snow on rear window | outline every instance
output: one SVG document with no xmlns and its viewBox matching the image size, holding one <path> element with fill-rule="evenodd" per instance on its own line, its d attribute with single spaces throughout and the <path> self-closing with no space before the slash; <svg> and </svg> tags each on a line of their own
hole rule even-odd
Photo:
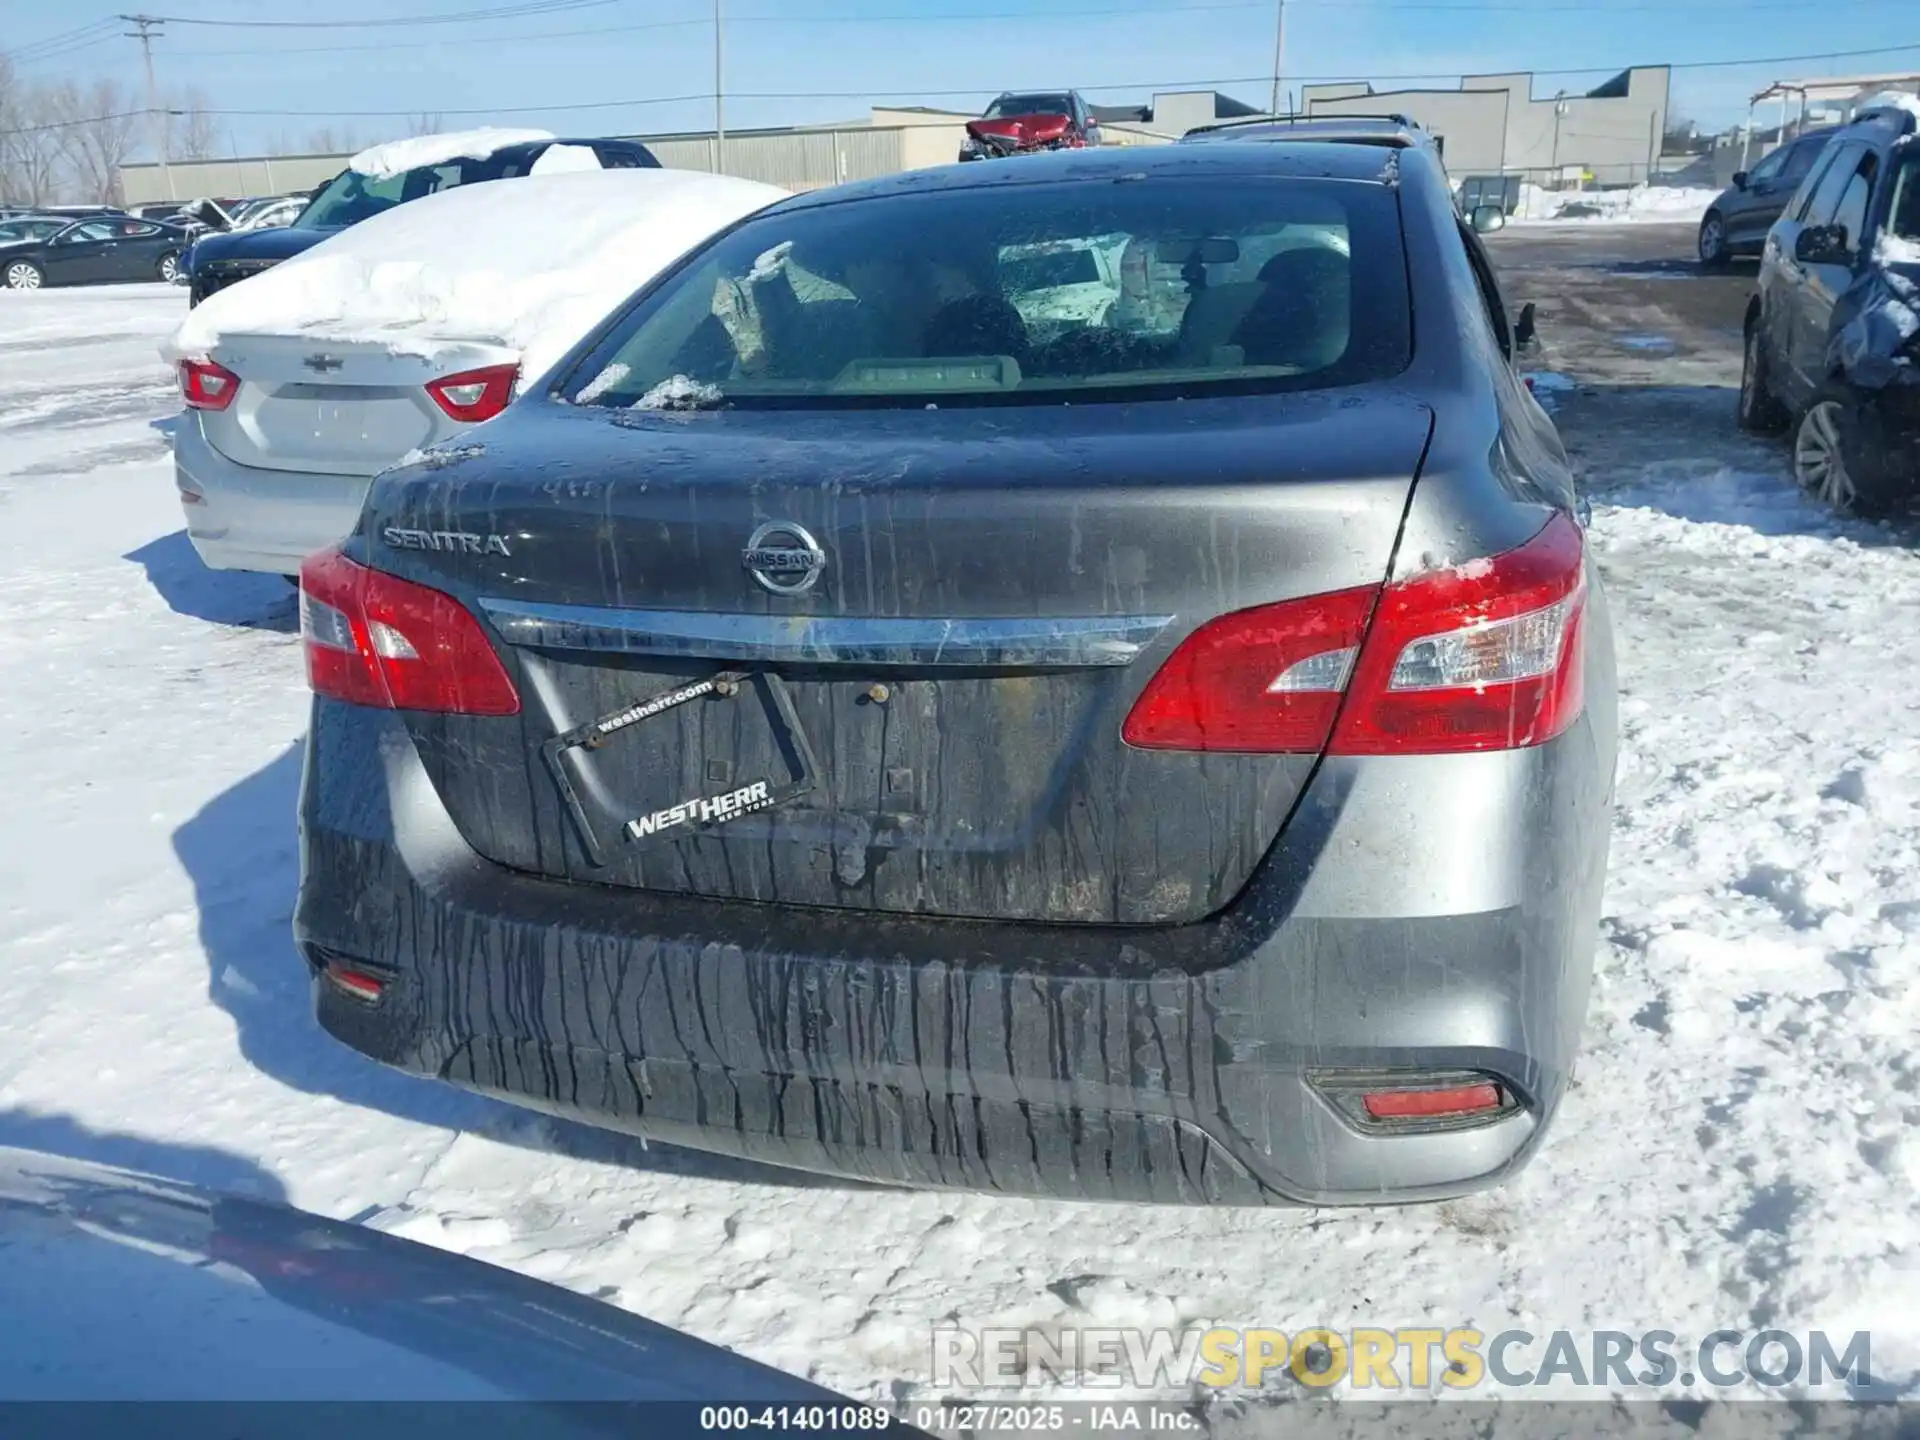
<svg viewBox="0 0 1920 1440">
<path fill-rule="evenodd" d="M 373 179 L 389 178 L 410 170 L 464 158 L 484 158 L 508 146 L 554 140 L 554 135 L 546 130 L 494 127 L 485 127 L 473 130 L 412 137 L 388 142 L 368 148 L 353 156 L 349 163 L 350 170 Z"/>
</svg>

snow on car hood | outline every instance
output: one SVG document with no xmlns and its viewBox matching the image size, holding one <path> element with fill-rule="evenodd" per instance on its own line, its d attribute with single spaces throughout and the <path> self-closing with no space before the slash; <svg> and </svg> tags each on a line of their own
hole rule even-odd
<svg viewBox="0 0 1920 1440">
<path fill-rule="evenodd" d="M 485 127 L 466 131 L 417 136 L 383 143 L 358 152 L 349 162 L 349 169 L 372 178 L 387 178 L 418 167 L 443 163 L 460 158 L 484 158 L 508 146 L 550 141 L 556 138 L 552 132 L 538 129 Z"/>
<path fill-rule="evenodd" d="M 210 297 L 190 312 L 161 350 L 171 360 L 208 357 L 225 335 L 295 334 L 346 342 L 377 342 L 398 353 L 431 355 L 445 344 L 482 341 L 520 350 L 523 386 L 540 376 L 612 309 L 678 257 L 734 221 L 785 197 L 788 192 L 757 182 L 684 170 L 637 169 L 557 174 L 456 187 L 394 208 L 330 237 L 304 253 Z"/>
</svg>

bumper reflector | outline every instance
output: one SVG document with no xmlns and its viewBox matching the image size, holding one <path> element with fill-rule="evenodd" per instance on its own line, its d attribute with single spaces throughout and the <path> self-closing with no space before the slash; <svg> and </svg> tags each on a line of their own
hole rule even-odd
<svg viewBox="0 0 1920 1440">
<path fill-rule="evenodd" d="M 1356 1128 L 1365 1133 L 1396 1135 L 1474 1128 L 1502 1121 L 1525 1108 L 1519 1093 L 1503 1079 L 1487 1072 L 1459 1069 L 1318 1070 L 1307 1077 L 1313 1088 Z"/>
<path fill-rule="evenodd" d="M 1454 1118 L 1498 1110 L 1502 1104 L 1499 1088 L 1490 1082 L 1442 1089 L 1388 1090 L 1368 1093 L 1363 1096 L 1363 1106 L 1369 1116 L 1377 1120 Z"/>
<path fill-rule="evenodd" d="M 377 1003 L 383 998 L 386 981 L 366 971 L 336 962 L 329 962 L 325 968 L 325 973 L 331 982 L 346 993 L 369 1003 Z"/>
</svg>

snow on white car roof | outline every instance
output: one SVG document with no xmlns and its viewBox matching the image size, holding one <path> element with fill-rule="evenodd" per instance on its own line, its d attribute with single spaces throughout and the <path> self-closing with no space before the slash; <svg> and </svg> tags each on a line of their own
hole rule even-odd
<svg viewBox="0 0 1920 1440">
<path fill-rule="evenodd" d="M 444 343 L 486 341 L 521 350 L 523 383 L 537 378 L 614 307 L 678 257 L 731 223 L 787 196 L 782 189 L 748 180 L 670 169 L 630 169 L 529 177 L 459 186 L 385 211 L 242 283 L 216 293 L 191 310 L 162 350 L 171 359 L 212 356 L 223 336 L 293 333 L 341 342 L 374 342 L 398 353 L 431 354 Z"/>
<path fill-rule="evenodd" d="M 461 132 L 451 132 L 406 138 L 375 145 L 354 155 L 349 162 L 349 169 L 372 178 L 387 178 L 422 166 L 438 164 L 461 158 L 484 158 L 508 146 L 552 141 L 557 137 L 551 132 L 537 129 L 485 127 Z"/>
</svg>

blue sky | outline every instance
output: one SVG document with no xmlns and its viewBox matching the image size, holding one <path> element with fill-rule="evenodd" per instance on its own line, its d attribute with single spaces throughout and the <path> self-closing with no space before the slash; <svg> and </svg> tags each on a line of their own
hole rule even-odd
<svg viewBox="0 0 1920 1440">
<path fill-rule="evenodd" d="M 319 113 L 379 110 L 442 115 L 445 129 L 500 120 L 580 134 L 709 128 L 711 99 L 712 77 L 712 0 L 386 0 L 154 0 L 153 10 L 188 20 L 281 22 L 251 27 L 171 22 L 154 49 L 162 87 L 198 86 L 220 110 L 294 113 L 233 115 L 222 121 L 242 154 L 276 140 L 295 144 L 324 125 L 367 141 L 405 128 L 405 118 Z M 870 99 L 974 107 L 1001 89 L 1076 86 L 1101 103 L 1144 99 L 1153 86 L 1206 82 L 1259 104 L 1267 97 L 1274 39 L 1273 0 L 926 0 L 723 0 L 729 127 L 860 117 Z M 1405 83 L 1449 85 L 1463 70 L 1587 70 L 1538 76 L 1537 92 L 1582 91 L 1626 64 L 1715 61 L 1914 42 L 1905 52 L 1675 72 L 1675 109 L 1717 125 L 1743 116 L 1746 94 L 1782 76 L 1920 68 L 1920 15 L 1904 0 L 1831 0 L 1810 28 L 1806 4 L 1780 0 L 1286 0 L 1287 80 L 1429 76 Z M 138 48 L 106 8 L 41 0 L 0 0 L 0 34 L 26 77 L 142 80 Z M 381 22 L 450 13 L 469 17 L 432 25 Z M 472 18 L 507 6 L 541 13 Z"/>
</svg>

